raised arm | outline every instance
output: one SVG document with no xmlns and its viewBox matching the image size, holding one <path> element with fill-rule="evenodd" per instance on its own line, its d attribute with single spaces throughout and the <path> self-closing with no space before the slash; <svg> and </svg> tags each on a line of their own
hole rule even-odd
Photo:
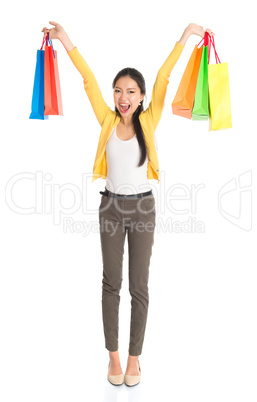
<svg viewBox="0 0 257 402">
<path fill-rule="evenodd" d="M 145 112 L 148 118 L 150 118 L 155 129 L 157 126 L 161 117 L 162 111 L 164 106 L 164 102 L 167 90 L 167 86 L 169 82 L 169 78 L 172 70 L 180 56 L 185 45 L 190 35 L 195 34 L 204 37 L 205 32 L 202 26 L 194 24 L 189 24 L 183 33 L 179 41 L 175 45 L 172 51 L 158 72 L 154 86 L 152 92 L 152 96 L 150 104 Z M 211 34 L 209 35 L 213 35 L 212 31 L 209 29 L 206 30 Z"/>
<path fill-rule="evenodd" d="M 53 21 L 48 22 L 56 27 L 50 29 L 44 28 L 42 30 L 44 33 L 44 37 L 49 31 L 49 39 L 59 39 L 62 43 L 74 65 L 81 74 L 83 78 L 84 87 L 89 99 L 95 114 L 100 125 L 102 126 L 105 116 L 109 109 L 107 105 L 104 100 L 96 79 L 93 73 L 84 59 L 77 49 L 73 44 L 69 38 L 67 34 L 61 25 Z"/>
</svg>

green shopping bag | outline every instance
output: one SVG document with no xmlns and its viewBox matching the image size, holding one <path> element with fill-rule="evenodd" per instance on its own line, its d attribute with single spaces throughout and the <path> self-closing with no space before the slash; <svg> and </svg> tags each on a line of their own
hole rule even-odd
<svg viewBox="0 0 257 402">
<path fill-rule="evenodd" d="M 200 66 L 198 76 L 196 89 L 193 109 L 192 112 L 192 120 L 208 120 L 209 116 L 209 100 L 208 77 L 208 47 L 209 37 L 207 31 L 204 38 L 203 48 Z"/>
</svg>

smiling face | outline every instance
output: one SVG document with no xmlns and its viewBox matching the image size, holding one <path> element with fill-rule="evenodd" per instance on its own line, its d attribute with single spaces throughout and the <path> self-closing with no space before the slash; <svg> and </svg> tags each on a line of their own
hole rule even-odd
<svg viewBox="0 0 257 402">
<path fill-rule="evenodd" d="M 136 81 L 129 76 L 125 76 L 118 79 L 115 85 L 114 90 L 114 102 L 116 107 L 119 111 L 122 117 L 127 118 L 131 117 L 138 107 L 140 102 L 143 100 L 144 96 L 141 92 L 139 87 Z"/>
</svg>

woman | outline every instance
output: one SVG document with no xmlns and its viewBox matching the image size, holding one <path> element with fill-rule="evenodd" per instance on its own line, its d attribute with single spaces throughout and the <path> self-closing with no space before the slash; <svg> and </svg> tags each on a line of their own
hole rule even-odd
<svg viewBox="0 0 257 402">
<path fill-rule="evenodd" d="M 72 61 L 83 77 L 84 87 L 102 129 L 99 139 L 93 170 L 93 181 L 100 177 L 106 178 L 105 190 L 102 195 L 99 211 L 100 233 L 103 263 L 102 300 L 102 309 L 105 340 L 105 346 L 109 352 L 108 380 L 114 385 L 120 385 L 125 381 L 125 385 L 132 386 L 138 384 L 141 378 L 139 359 L 142 349 L 146 325 L 149 299 L 148 290 L 148 282 L 150 259 L 154 240 L 155 218 L 155 199 L 147 179 L 155 179 L 159 181 L 159 165 L 155 146 L 154 133 L 161 117 L 170 74 L 180 55 L 189 36 L 193 34 L 204 37 L 205 32 L 203 27 L 190 23 L 159 71 L 153 88 L 151 101 L 148 108 L 144 112 L 143 103 L 145 92 L 145 84 L 143 76 L 134 68 L 125 68 L 118 73 L 113 82 L 115 111 L 111 110 L 106 104 L 93 74 L 89 67 L 60 24 L 50 21 L 54 28 L 43 28 L 44 36 L 49 33 L 49 39 L 60 39 Z M 118 325 L 120 293 L 122 278 L 122 264 L 126 232 L 128 237 L 129 257 L 129 289 L 131 296 L 131 316 L 129 353 L 124 377 L 121 367 L 118 348 Z M 213 35 L 212 31 L 208 29 L 208 34 Z"/>
</svg>

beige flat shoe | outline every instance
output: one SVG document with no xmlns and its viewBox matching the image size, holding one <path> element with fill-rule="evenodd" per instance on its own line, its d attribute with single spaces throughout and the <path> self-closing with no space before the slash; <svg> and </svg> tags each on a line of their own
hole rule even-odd
<svg viewBox="0 0 257 402">
<path fill-rule="evenodd" d="M 141 370 L 140 365 L 139 365 L 139 369 L 140 375 L 136 376 L 137 375 L 127 375 L 125 374 L 124 380 L 126 385 L 129 386 L 134 386 L 138 384 L 140 382 L 141 378 Z M 139 362 L 137 363 L 139 364 Z"/>
<path fill-rule="evenodd" d="M 118 386 L 123 384 L 124 380 L 124 374 L 114 375 L 109 375 L 109 372 L 107 378 L 109 382 L 113 385 L 114 385 Z M 108 369 L 109 371 L 110 363 L 109 361 Z"/>
</svg>

